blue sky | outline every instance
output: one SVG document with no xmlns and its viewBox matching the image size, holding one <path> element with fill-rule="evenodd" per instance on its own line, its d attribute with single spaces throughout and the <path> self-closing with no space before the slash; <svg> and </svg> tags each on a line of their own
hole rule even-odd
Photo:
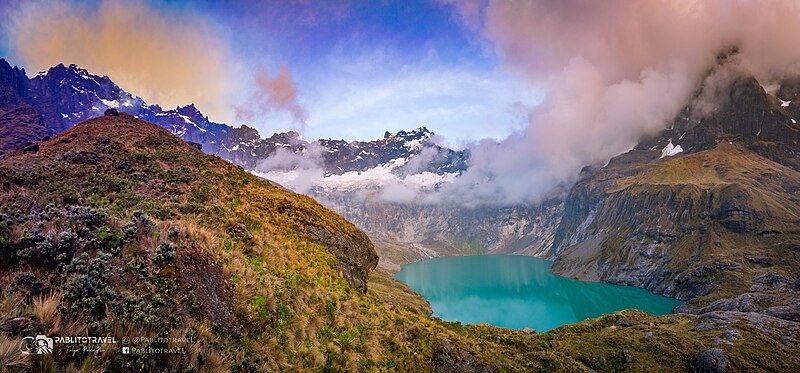
<svg viewBox="0 0 800 373">
<path fill-rule="evenodd" d="M 161 17 L 170 22 L 198 21 L 225 46 L 224 57 L 233 87 L 225 98 L 230 106 L 245 104 L 256 88 L 254 77 L 261 68 L 273 77 L 283 66 L 289 70 L 297 92 L 297 102 L 308 114 L 307 124 L 300 126 L 287 110 L 268 110 L 258 116 L 243 118 L 200 108 L 211 113 L 212 119 L 236 125 L 244 123 L 255 127 L 264 135 L 292 128 L 301 128 L 307 138 L 325 138 L 368 139 L 382 136 L 383 132 L 426 126 L 441 135 L 452 145 L 486 137 L 501 138 L 527 125 L 526 108 L 537 103 L 540 94 L 518 76 L 499 67 L 500 63 L 490 44 L 482 42 L 460 19 L 451 7 L 435 1 L 421 0 L 384 1 L 299 1 L 250 1 L 228 2 L 202 1 L 150 1 L 137 4 L 154 17 Z M 0 55 L 33 71 L 36 64 L 20 57 L 28 46 L 6 26 L 0 46 Z M 64 2 L 67 7 L 81 9 L 83 17 L 103 17 L 102 13 L 86 16 L 92 9 L 110 1 Z M 10 1 L 0 8 L 0 15 L 9 26 L 20 13 L 18 1 Z M 139 72 L 123 70 L 125 75 L 134 75 Z"/>
</svg>

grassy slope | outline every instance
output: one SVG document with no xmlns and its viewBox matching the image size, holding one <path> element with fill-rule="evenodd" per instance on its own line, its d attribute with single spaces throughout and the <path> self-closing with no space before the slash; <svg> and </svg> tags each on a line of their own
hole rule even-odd
<svg viewBox="0 0 800 373">
<path fill-rule="evenodd" d="M 307 197 L 287 192 L 215 157 L 202 154 L 160 128 L 125 115 L 90 120 L 41 145 L 41 151 L 29 154 L 13 153 L 0 159 L 0 284 L 3 296 L 0 300 L 0 365 L 9 369 L 97 371 L 148 370 L 165 367 L 174 371 L 375 370 L 427 371 L 434 362 L 480 365 L 503 370 L 668 370 L 683 371 L 696 350 L 711 347 L 720 330 L 694 332 L 695 317 L 683 315 L 654 317 L 632 310 L 534 335 L 488 326 L 466 326 L 430 319 L 426 302 L 380 270 L 372 274 L 370 291 L 365 295 L 353 289 L 330 265 L 337 259 L 323 247 L 313 243 L 304 227 L 310 223 L 344 236 L 361 235 L 351 224 Z M 193 342 L 168 346 L 186 348 L 186 355 L 121 355 L 113 348 L 98 356 L 84 355 L 22 356 L 16 351 L 21 337 L 38 333 L 53 335 L 113 335 L 118 337 L 173 335 L 192 338 Z M 800 360 L 791 348 L 742 326 L 743 342 L 726 351 L 736 371 L 757 367 L 783 371 L 799 365 Z M 625 329 L 614 325 L 621 316 L 632 320 L 634 326 Z M 157 342 L 148 347 L 166 347 Z"/>
<path fill-rule="evenodd" d="M 735 233 L 718 226 L 712 226 L 707 242 L 698 261 L 709 263 L 734 263 L 742 270 L 725 272 L 716 279 L 713 293 L 693 301 L 699 303 L 706 303 L 712 300 L 741 294 L 743 287 L 749 288 L 752 278 L 768 272 L 795 277 L 800 276 L 800 262 L 794 258 L 791 248 L 800 243 L 800 197 L 791 190 L 800 184 L 800 173 L 764 158 L 742 147 L 722 143 L 717 148 L 660 162 L 638 175 L 618 180 L 617 188 L 609 193 L 625 189 L 634 194 L 665 186 L 681 190 L 678 198 L 699 198 L 703 193 L 723 195 L 730 190 L 745 190 L 750 198 L 747 205 L 763 214 L 763 223 L 755 232 L 748 234 Z M 696 250 L 694 240 L 686 240 L 685 245 L 677 245 L 670 254 L 675 262 L 682 263 L 690 259 Z M 748 257 L 762 257 L 778 259 L 779 265 L 767 267 L 748 262 Z M 783 234 L 769 237 L 759 234 L 766 231 L 777 231 Z"/>
<path fill-rule="evenodd" d="M 734 268 L 734 270 L 721 270 L 711 274 L 712 287 L 710 295 L 693 299 L 692 303 L 705 304 L 716 299 L 736 296 L 749 288 L 754 277 L 769 272 L 796 277 L 800 276 L 800 262 L 793 253 L 793 248 L 800 244 L 800 198 L 795 191 L 800 182 L 800 173 L 762 157 L 741 146 L 721 143 L 717 148 L 647 163 L 638 163 L 607 171 L 611 176 L 611 184 L 602 191 L 605 201 L 594 223 L 603 234 L 603 241 L 598 249 L 587 254 L 579 251 L 580 247 L 573 247 L 564 251 L 554 267 L 561 269 L 571 266 L 569 275 L 580 278 L 592 273 L 599 273 L 602 263 L 610 263 L 612 268 L 635 265 L 641 257 L 619 250 L 639 243 L 640 237 L 634 233 L 634 227 L 649 227 L 675 234 L 677 238 L 669 243 L 665 252 L 669 260 L 666 269 L 677 272 L 693 271 L 700 266 Z M 711 217 L 722 201 L 740 200 L 748 208 L 759 212 L 762 218 L 753 232 L 734 232 L 722 226 Z M 754 258 L 769 258 L 775 265 L 760 265 L 747 259 Z M 602 183 L 608 179 L 602 173 L 594 178 Z M 703 226 L 705 230 L 686 230 L 692 226 Z M 782 232 L 777 235 L 762 234 L 771 231 Z"/>
</svg>

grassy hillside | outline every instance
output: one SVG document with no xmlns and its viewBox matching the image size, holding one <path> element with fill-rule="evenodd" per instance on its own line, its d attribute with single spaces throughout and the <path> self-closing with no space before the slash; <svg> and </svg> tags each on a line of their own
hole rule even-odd
<svg viewBox="0 0 800 373">
<path fill-rule="evenodd" d="M 644 287 L 657 292 L 688 299 L 700 296 L 691 301 L 696 304 L 706 304 L 714 300 L 738 295 L 750 288 L 755 277 L 769 273 L 794 278 L 800 276 L 800 264 L 796 252 L 800 244 L 800 199 L 796 192 L 800 184 L 800 173 L 763 157 L 741 146 L 724 143 L 712 149 L 648 163 L 612 165 L 578 184 L 574 190 L 588 192 L 583 214 L 574 214 L 572 222 L 586 221 L 592 210 L 590 222 L 585 227 L 586 243 L 573 246 L 563 251 L 552 267 L 555 273 L 581 279 L 601 280 Z"/>
<path fill-rule="evenodd" d="M 536 335 L 488 326 L 465 326 L 429 318 L 429 308 L 422 298 L 375 267 L 378 259 L 367 237 L 348 222 L 307 197 L 288 192 L 215 157 L 204 154 L 159 127 L 123 114 L 89 120 L 25 153 L 17 151 L 0 158 L 0 368 L 15 371 L 367 371 L 489 371 L 684 370 L 695 361 L 696 352 L 713 347 L 734 327 L 739 337 L 724 348 L 734 372 L 757 369 L 788 370 L 799 365 L 796 339 L 780 341 L 780 334 L 742 321 L 722 328 L 700 328 L 706 321 L 691 315 L 656 317 L 629 310 Z M 171 342 L 152 340 L 131 344 L 138 348 L 176 348 L 183 353 L 122 355 L 118 344 L 97 353 L 71 353 L 58 347 L 54 355 L 20 355 L 21 338 L 39 334 L 54 336 L 115 336 L 118 341 L 140 337 L 182 337 L 187 341 Z"/>
</svg>

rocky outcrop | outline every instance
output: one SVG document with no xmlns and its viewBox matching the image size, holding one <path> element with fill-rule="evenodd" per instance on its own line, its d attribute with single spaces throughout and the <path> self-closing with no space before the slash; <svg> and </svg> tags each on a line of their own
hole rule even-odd
<svg viewBox="0 0 800 373">
<path fill-rule="evenodd" d="M 685 300 L 705 296 L 706 303 L 723 298 L 734 298 L 752 286 L 758 286 L 757 278 L 773 269 L 795 277 L 800 275 L 800 261 L 796 248 L 800 247 L 800 177 L 796 163 L 798 126 L 792 120 L 795 108 L 765 91 L 753 77 L 742 76 L 730 82 L 728 94 L 715 112 L 699 114 L 689 105 L 668 129 L 651 139 L 644 139 L 631 151 L 614 158 L 604 167 L 586 167 L 567 197 L 561 222 L 555 235 L 553 272 L 567 277 L 643 287 L 655 292 Z M 670 144 L 681 146 L 684 151 L 670 157 L 661 150 Z M 769 312 L 792 319 L 793 309 L 777 308 Z M 772 302 L 772 306 L 791 307 L 787 304 Z M 720 309 L 739 309 L 722 305 Z M 787 88 L 787 95 L 797 93 Z M 771 307 L 761 307 L 760 313 Z"/>
<path fill-rule="evenodd" d="M 312 241 L 321 245 L 336 256 L 339 260 L 332 268 L 340 270 L 349 283 L 355 288 L 365 294 L 367 290 L 367 281 L 370 272 L 376 268 L 378 263 L 378 257 L 373 245 L 369 239 L 364 233 L 359 231 L 350 236 L 343 232 L 332 232 L 327 229 L 308 225 L 304 228 L 309 232 Z"/>
<path fill-rule="evenodd" d="M 730 363 L 728 359 L 721 348 L 712 348 L 698 352 L 691 364 L 692 373 L 724 373 Z"/>
<path fill-rule="evenodd" d="M 764 314 L 776 318 L 794 322 L 800 322 L 800 283 L 789 277 L 767 272 L 754 278 L 750 287 L 747 291 L 734 297 L 715 300 L 705 305 L 684 304 L 677 307 L 675 311 L 681 313 L 702 314 L 721 311 L 728 312 L 748 312 Z"/>
<path fill-rule="evenodd" d="M 497 369 L 484 363 L 480 362 L 476 356 L 468 350 L 460 348 L 452 342 L 446 337 L 442 337 L 439 349 L 434 352 L 434 356 L 431 362 L 431 371 L 437 373 L 487 373 L 496 372 Z"/>
<path fill-rule="evenodd" d="M 554 234 L 562 209 L 562 197 L 558 195 L 538 205 L 496 206 L 469 207 L 452 205 L 440 205 L 386 202 L 381 199 L 379 191 L 360 190 L 353 192 L 327 189 L 315 191 L 314 195 L 320 202 L 339 213 L 367 233 L 376 241 L 387 245 L 378 244 L 379 250 L 385 248 L 382 260 L 400 264 L 432 257 L 489 253 L 498 254 L 518 254 L 545 257 L 550 256 Z"/>
</svg>

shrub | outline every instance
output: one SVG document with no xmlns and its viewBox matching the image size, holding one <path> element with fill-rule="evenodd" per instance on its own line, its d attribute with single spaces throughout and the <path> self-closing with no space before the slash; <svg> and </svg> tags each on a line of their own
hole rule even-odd
<svg viewBox="0 0 800 373">
<path fill-rule="evenodd" d="M 33 273 L 29 272 L 17 272 L 14 277 L 14 283 L 21 288 L 25 289 L 32 294 L 38 294 L 44 286 Z"/>
<path fill-rule="evenodd" d="M 87 315 L 99 318 L 104 314 L 106 304 L 113 303 L 118 297 L 116 291 L 108 285 L 106 273 L 106 267 L 111 255 L 100 251 L 97 257 L 86 262 L 88 256 L 84 254 L 79 258 L 74 259 L 68 269 L 78 270 L 82 269 L 83 273 L 73 278 L 66 288 L 65 294 L 65 299 L 71 302 L 71 310 L 74 312 L 84 311 Z M 82 263 L 86 263 L 85 267 Z"/>
<path fill-rule="evenodd" d="M 10 244 L 10 228 L 7 219 L 4 215 L 0 214 L 0 252 L 7 248 Z"/>
<path fill-rule="evenodd" d="M 170 227 L 168 231 L 168 239 L 174 242 L 177 242 L 180 238 L 180 230 L 179 230 L 175 227 Z"/>
<path fill-rule="evenodd" d="M 152 221 L 148 215 L 141 210 L 137 210 L 133 212 L 133 220 L 136 224 L 138 229 L 141 233 L 146 235 L 150 233 L 155 225 Z"/>
<path fill-rule="evenodd" d="M 33 229 L 28 229 L 24 233 L 20 243 L 20 248 L 17 250 L 16 255 L 19 261 L 34 265 L 47 266 L 52 265 L 53 259 L 57 257 L 58 253 L 53 243 L 53 237 L 44 236 L 40 231 Z"/>
<path fill-rule="evenodd" d="M 166 241 L 162 241 L 158 246 L 155 253 L 154 260 L 157 262 L 162 264 L 171 262 L 175 259 L 176 253 L 174 247 L 171 243 Z"/>
<path fill-rule="evenodd" d="M 84 226 L 90 229 L 94 229 L 103 225 L 106 224 L 109 214 L 107 209 L 97 209 L 86 206 L 67 206 L 66 220 L 73 222 L 77 226 Z"/>
</svg>

